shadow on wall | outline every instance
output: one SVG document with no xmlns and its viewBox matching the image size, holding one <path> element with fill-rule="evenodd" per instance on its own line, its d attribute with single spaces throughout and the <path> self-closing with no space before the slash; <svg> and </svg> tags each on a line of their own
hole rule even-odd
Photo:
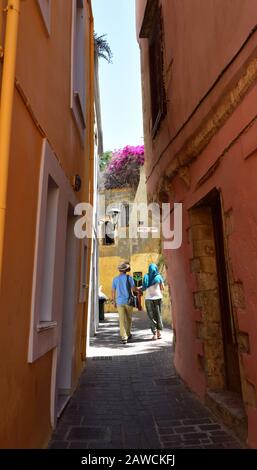
<svg viewBox="0 0 257 470">
<path fill-rule="evenodd" d="M 169 289 L 167 285 L 166 284 L 163 293 L 163 304 L 162 313 L 163 323 L 167 326 L 173 328 L 172 315 L 172 307 L 171 300 L 169 292 Z"/>
</svg>

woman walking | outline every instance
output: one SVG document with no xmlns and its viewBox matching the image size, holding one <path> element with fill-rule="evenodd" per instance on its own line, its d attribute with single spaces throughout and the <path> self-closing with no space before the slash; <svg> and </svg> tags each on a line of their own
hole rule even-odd
<svg viewBox="0 0 257 470">
<path fill-rule="evenodd" d="M 156 264 L 153 263 L 149 265 L 148 273 L 144 277 L 142 290 L 146 292 L 145 295 L 145 301 L 147 313 L 150 320 L 150 324 L 153 335 L 152 340 L 161 339 L 161 332 L 163 328 L 161 309 L 162 311 L 162 291 L 164 288 L 163 278 L 159 273 L 158 268 Z"/>
</svg>

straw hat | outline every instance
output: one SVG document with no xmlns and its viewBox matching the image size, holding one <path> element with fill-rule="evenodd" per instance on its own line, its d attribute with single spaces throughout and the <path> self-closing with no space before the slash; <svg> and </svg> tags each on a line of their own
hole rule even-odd
<svg viewBox="0 0 257 470">
<path fill-rule="evenodd" d="M 126 271 L 130 270 L 130 264 L 126 262 L 123 263 L 122 263 L 118 266 L 118 270 L 121 272 L 128 272 Z"/>
</svg>

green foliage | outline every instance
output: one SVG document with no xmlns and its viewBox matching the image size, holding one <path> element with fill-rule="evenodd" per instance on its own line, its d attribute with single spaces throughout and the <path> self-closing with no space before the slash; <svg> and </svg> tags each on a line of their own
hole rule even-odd
<svg viewBox="0 0 257 470">
<path fill-rule="evenodd" d="M 103 171 L 105 170 L 107 165 L 111 159 L 113 155 L 111 151 L 105 151 L 100 157 L 99 166 L 101 171 Z"/>
<path fill-rule="evenodd" d="M 106 34 L 99 36 L 95 33 L 94 34 L 94 40 L 95 48 L 95 52 L 99 58 L 103 58 L 104 59 L 109 63 L 113 62 L 112 61 L 112 57 L 113 57 L 111 49 L 107 40 L 106 39 Z"/>
</svg>

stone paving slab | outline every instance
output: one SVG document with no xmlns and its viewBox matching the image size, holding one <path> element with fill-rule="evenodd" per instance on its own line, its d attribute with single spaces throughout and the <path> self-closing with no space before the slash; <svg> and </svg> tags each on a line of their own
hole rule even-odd
<svg viewBox="0 0 257 470">
<path fill-rule="evenodd" d="M 116 314 L 105 314 L 105 321 L 100 325 L 97 335 L 91 342 L 86 366 L 76 390 L 60 419 L 49 444 L 49 448 L 79 449 L 177 449 L 208 448 L 212 449 L 227 448 L 241 448 L 242 446 L 229 430 L 219 423 L 206 406 L 202 404 L 196 396 L 187 389 L 176 373 L 172 358 L 172 344 L 173 336 L 170 328 L 164 328 L 162 340 L 152 341 L 146 314 L 142 312 L 134 314 L 133 323 L 133 336 L 131 342 L 126 345 L 121 344 L 119 338 L 118 318 Z"/>
</svg>

